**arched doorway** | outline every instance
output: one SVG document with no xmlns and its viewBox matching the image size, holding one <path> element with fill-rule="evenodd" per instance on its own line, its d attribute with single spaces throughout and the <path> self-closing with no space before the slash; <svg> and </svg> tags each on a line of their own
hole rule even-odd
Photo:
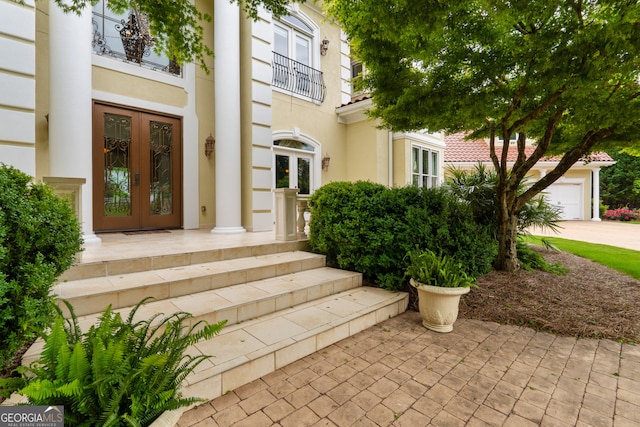
<svg viewBox="0 0 640 427">
<path fill-rule="evenodd" d="M 274 160 L 273 175 L 273 188 L 297 188 L 299 191 L 298 195 L 304 197 L 310 195 L 320 184 L 320 162 L 319 157 L 320 145 L 310 138 L 291 132 L 282 132 L 274 134 L 273 143 Z"/>
</svg>

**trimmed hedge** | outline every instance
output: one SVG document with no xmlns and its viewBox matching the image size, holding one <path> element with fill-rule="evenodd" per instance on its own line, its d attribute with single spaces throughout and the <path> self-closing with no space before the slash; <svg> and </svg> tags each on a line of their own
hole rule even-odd
<svg viewBox="0 0 640 427">
<path fill-rule="evenodd" d="M 486 228 L 474 222 L 472 213 L 468 205 L 457 200 L 449 191 L 440 188 L 430 189 L 410 187 L 388 189 L 382 185 L 362 181 L 354 182 L 334 182 L 317 189 L 310 199 L 311 214 L 309 243 L 313 251 L 327 255 L 327 264 L 363 273 L 365 278 L 380 287 L 391 290 L 401 290 L 405 284 L 405 271 L 408 264 L 406 256 L 411 249 L 428 249 L 440 254 L 451 256 L 461 263 L 467 274 L 477 277 L 489 271 L 497 253 L 497 244 Z"/>
<path fill-rule="evenodd" d="M 12 167 L 0 164 L 0 369 L 8 368 L 15 353 L 50 327 L 56 313 L 54 298 L 50 292 L 56 278 L 72 265 L 76 253 L 81 250 L 81 236 L 79 224 L 69 204 L 56 196 L 47 185 L 32 182 L 31 177 Z"/>
</svg>

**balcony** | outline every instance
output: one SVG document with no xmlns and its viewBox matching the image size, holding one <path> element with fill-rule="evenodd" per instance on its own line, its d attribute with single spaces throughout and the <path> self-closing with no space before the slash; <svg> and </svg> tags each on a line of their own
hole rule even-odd
<svg viewBox="0 0 640 427">
<path fill-rule="evenodd" d="M 273 71 L 272 84 L 273 86 L 311 99 L 316 102 L 320 103 L 324 101 L 326 93 L 326 87 L 324 83 L 322 72 L 273 51 L 273 61 L 272 65 Z"/>
</svg>

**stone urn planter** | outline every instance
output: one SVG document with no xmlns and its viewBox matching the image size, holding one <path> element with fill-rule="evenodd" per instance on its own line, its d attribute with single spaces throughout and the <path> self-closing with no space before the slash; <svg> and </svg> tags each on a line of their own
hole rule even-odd
<svg viewBox="0 0 640 427">
<path fill-rule="evenodd" d="M 448 256 L 440 256 L 429 250 L 417 250 L 408 253 L 409 263 L 407 274 L 410 278 L 410 284 L 418 290 L 418 296 L 419 310 L 425 327 L 431 330 L 443 333 L 452 331 L 458 316 L 460 297 L 469 292 L 471 287 L 475 286 L 475 278 L 466 274 L 460 263 Z"/>
<path fill-rule="evenodd" d="M 422 284 L 411 279 L 410 284 L 418 289 L 419 307 L 423 326 L 431 330 L 438 332 L 449 332 L 453 330 L 453 326 L 458 317 L 460 297 L 470 291 L 470 287 L 449 288 Z"/>
</svg>

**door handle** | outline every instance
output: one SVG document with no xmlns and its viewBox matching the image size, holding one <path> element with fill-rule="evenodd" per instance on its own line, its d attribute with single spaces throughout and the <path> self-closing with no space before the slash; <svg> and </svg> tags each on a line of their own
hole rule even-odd
<svg viewBox="0 0 640 427">
<path fill-rule="evenodd" d="M 135 173 L 134 183 L 137 187 L 140 183 L 140 173 L 138 172 Z"/>
</svg>

